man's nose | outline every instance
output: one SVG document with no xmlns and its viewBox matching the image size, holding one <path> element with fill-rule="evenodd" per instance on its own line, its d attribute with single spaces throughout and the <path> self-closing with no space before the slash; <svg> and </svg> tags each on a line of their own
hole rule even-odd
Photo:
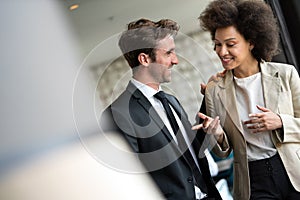
<svg viewBox="0 0 300 200">
<path fill-rule="evenodd" d="M 178 58 L 175 52 L 172 58 L 172 64 L 178 64 Z"/>
</svg>

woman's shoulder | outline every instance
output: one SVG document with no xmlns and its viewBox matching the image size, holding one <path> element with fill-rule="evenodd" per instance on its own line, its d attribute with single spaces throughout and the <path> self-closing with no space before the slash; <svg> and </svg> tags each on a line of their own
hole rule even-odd
<svg viewBox="0 0 300 200">
<path fill-rule="evenodd" d="M 216 86 L 223 78 L 224 77 L 217 77 L 217 78 L 207 83 L 207 88 L 211 88 Z"/>
<path fill-rule="evenodd" d="M 295 66 L 291 65 L 291 64 L 275 62 L 264 62 L 263 61 L 262 66 L 265 66 L 265 70 L 270 74 L 273 75 L 271 74 L 279 73 L 280 76 L 293 73 L 297 73 Z"/>
<path fill-rule="evenodd" d="M 207 88 L 213 89 L 211 88 L 216 88 L 220 87 L 223 88 L 227 87 L 227 85 L 231 83 L 233 79 L 233 75 L 231 70 L 227 71 L 226 72 L 223 76 L 219 76 L 215 79 L 214 80 L 209 82 L 208 84 L 207 82 Z"/>
<path fill-rule="evenodd" d="M 290 69 L 294 69 L 295 67 L 293 65 L 285 63 L 273 62 L 264 62 L 261 64 L 264 64 L 269 67 L 273 67 L 279 70 L 283 70 L 284 71 Z"/>
<path fill-rule="evenodd" d="M 216 79 L 207 83 L 206 90 L 206 92 L 210 94 L 217 93 L 222 89 L 220 88 L 225 88 L 224 83 L 225 78 L 226 74 L 225 75 L 224 77 L 219 77 Z"/>
</svg>

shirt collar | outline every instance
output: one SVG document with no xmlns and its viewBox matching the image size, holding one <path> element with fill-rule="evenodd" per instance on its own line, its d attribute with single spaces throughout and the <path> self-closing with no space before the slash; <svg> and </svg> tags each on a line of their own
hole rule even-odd
<svg viewBox="0 0 300 200">
<path fill-rule="evenodd" d="M 142 92 L 145 97 L 149 99 L 149 98 L 153 97 L 156 93 L 162 90 L 161 87 L 162 86 L 159 86 L 159 90 L 158 91 L 145 84 L 142 83 L 133 78 L 131 80 L 132 84 L 133 84 Z"/>
</svg>

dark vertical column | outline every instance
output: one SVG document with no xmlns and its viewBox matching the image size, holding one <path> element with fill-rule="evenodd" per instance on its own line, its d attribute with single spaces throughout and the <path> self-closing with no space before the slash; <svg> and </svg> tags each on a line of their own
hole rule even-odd
<svg viewBox="0 0 300 200">
<path fill-rule="evenodd" d="M 300 44 L 300 1 L 298 0 L 265 0 L 271 7 L 278 20 L 279 25 L 280 29 L 280 42 L 281 53 L 273 58 L 273 61 L 288 63 L 294 65 L 300 73 L 300 69 L 298 64 L 300 61 L 300 48 L 297 48 Z"/>
</svg>

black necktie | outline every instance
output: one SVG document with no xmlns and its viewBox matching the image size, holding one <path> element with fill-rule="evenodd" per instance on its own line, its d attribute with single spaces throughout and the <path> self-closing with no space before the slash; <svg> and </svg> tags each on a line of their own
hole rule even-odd
<svg viewBox="0 0 300 200">
<path fill-rule="evenodd" d="M 174 133 L 176 136 L 178 144 L 181 150 L 183 150 L 183 145 L 181 145 L 182 139 L 185 139 L 183 138 L 179 138 L 179 127 L 175 117 L 172 111 L 168 101 L 166 97 L 164 92 L 162 91 L 161 91 L 157 93 L 156 92 L 155 97 L 160 100 L 166 112 L 167 117 L 169 121 Z M 181 139 L 180 141 L 178 140 Z"/>
<path fill-rule="evenodd" d="M 165 95 L 165 94 L 162 90 L 154 95 L 156 98 L 160 100 L 166 112 L 167 116 L 172 128 L 174 133 L 176 136 L 179 148 L 184 154 L 184 156 L 187 160 L 193 172 L 197 186 L 201 189 L 202 192 L 207 192 L 207 189 L 205 183 L 201 174 L 193 158 L 191 153 L 188 149 L 188 147 L 180 130 L 178 124 L 172 111 L 168 100 Z"/>
</svg>

